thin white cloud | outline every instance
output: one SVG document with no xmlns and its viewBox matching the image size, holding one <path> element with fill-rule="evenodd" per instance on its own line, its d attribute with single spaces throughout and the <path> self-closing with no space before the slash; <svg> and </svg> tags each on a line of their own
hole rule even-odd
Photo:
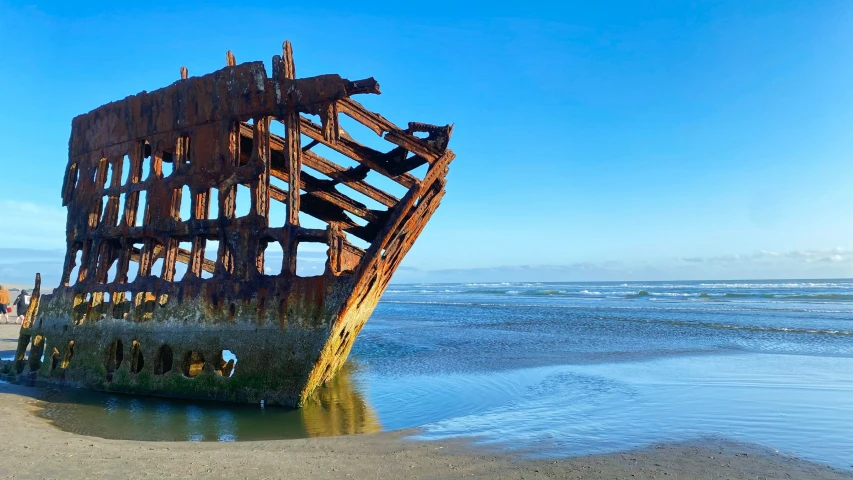
<svg viewBox="0 0 853 480">
<path fill-rule="evenodd" d="M 816 262 L 829 262 L 836 263 L 853 262 L 853 250 L 841 248 L 832 248 L 834 249 L 789 251 L 781 253 L 763 250 L 750 254 L 741 254 L 703 257 L 699 256 L 681 258 L 681 262 L 694 263 L 717 264 L 752 264 L 759 263 L 770 264 L 801 263 L 806 264 Z"/>
<path fill-rule="evenodd" d="M 412 281 L 424 282 L 515 281 L 601 281 L 642 280 L 683 280 L 801 278 L 826 278 L 853 277 L 853 249 L 833 248 L 782 252 L 762 250 L 751 253 L 662 259 L 655 261 L 620 262 L 616 261 L 596 262 L 582 262 L 569 265 L 510 265 L 485 268 L 429 270 L 419 269 L 399 270 L 393 281 L 402 283 Z"/>
<path fill-rule="evenodd" d="M 52 206 L 25 201 L 5 199 L 0 199 L 0 211 L 2 216 L 4 229 L 6 233 L 0 237 L 0 248 L 52 249 L 65 247 L 65 240 L 66 210 L 58 206 Z"/>
</svg>

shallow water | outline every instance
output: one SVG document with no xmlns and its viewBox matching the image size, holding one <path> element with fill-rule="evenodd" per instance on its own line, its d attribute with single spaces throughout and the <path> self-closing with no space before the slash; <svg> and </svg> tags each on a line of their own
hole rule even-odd
<svg viewBox="0 0 853 480">
<path fill-rule="evenodd" d="M 318 394 L 318 402 L 302 410 L 292 410 L 148 399 L 70 391 L 54 394 L 42 414 L 66 430 L 112 438 L 233 441 L 343 434 L 421 427 L 420 438 L 472 437 L 498 448 L 554 455 L 597 453 L 711 434 L 756 442 L 793 454 L 845 468 L 853 466 L 853 300 L 853 281 L 809 281 L 769 282 L 698 282 L 547 284 L 392 285 L 353 347 L 351 368 Z"/>
<path fill-rule="evenodd" d="M 230 404 L 111 394 L 75 389 L 51 390 L 42 392 L 40 396 L 45 402 L 39 414 L 62 429 L 85 435 L 116 439 L 171 441 L 229 441 L 287 439 L 377 432 L 383 430 L 375 413 L 351 384 L 350 368 L 345 368 L 335 380 L 318 391 L 312 404 L 302 409 L 264 408 L 254 405 Z"/>
</svg>

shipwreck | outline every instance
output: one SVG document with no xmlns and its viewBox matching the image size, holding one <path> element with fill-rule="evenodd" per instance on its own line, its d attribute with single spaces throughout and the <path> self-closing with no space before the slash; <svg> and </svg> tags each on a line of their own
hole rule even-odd
<svg viewBox="0 0 853 480">
<path fill-rule="evenodd" d="M 436 210 L 445 192 L 446 178 L 454 153 L 447 148 L 453 127 L 411 122 L 403 129 L 352 99 L 357 95 L 380 94 L 379 84 L 372 78 L 352 81 L 333 74 L 297 79 L 290 42 L 284 42 L 281 55 L 273 56 L 271 77 L 262 62 L 237 63 L 229 50 L 226 68 L 195 78 L 181 67 L 181 78 L 169 86 L 109 103 L 73 119 L 68 160 L 61 195 L 67 210 L 67 252 L 60 286 L 42 296 L 39 276 L 9 373 L 23 378 L 114 392 L 291 406 L 302 406 L 318 386 L 334 378 L 398 266 Z M 326 256 L 324 267 L 313 277 L 297 273 L 298 246 L 312 243 Z M 366 128 L 358 130 L 387 145 L 385 149 L 360 142 L 341 126 L 342 115 Z M 399 186 L 397 196 L 371 182 L 372 175 Z M 324 228 L 301 226 L 300 217 L 321 221 Z M 315 152 L 319 145 L 339 156 L 339 162 Z M 275 206 L 285 212 L 277 222 L 271 212 Z"/>
</svg>

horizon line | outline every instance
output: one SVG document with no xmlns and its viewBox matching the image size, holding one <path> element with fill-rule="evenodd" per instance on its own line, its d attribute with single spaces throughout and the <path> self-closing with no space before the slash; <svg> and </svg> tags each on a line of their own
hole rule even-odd
<svg viewBox="0 0 853 480">
<path fill-rule="evenodd" d="M 565 284 L 606 283 L 637 283 L 642 282 L 651 283 L 655 283 L 718 282 L 767 282 L 800 281 L 831 280 L 836 281 L 842 280 L 847 281 L 853 281 L 853 277 L 819 277 L 817 278 L 754 278 L 750 279 L 742 278 L 720 279 L 680 280 L 675 279 L 669 280 L 645 280 L 641 279 L 629 280 L 599 280 L 577 281 L 503 281 L 499 280 L 491 281 L 481 281 L 477 282 L 473 281 L 466 282 L 462 281 L 448 282 L 397 282 L 391 281 L 390 284 L 407 285 L 440 284 L 477 284 L 494 283 L 517 284 L 529 284 L 533 283 L 550 284 L 560 283 Z"/>
</svg>

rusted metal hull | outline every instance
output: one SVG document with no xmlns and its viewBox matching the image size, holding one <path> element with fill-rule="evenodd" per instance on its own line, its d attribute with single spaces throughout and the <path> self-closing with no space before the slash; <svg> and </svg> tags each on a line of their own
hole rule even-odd
<svg viewBox="0 0 853 480">
<path fill-rule="evenodd" d="M 317 386 L 332 378 L 346 360 L 353 343 L 402 260 L 440 203 L 453 153 L 447 147 L 452 128 L 413 123 L 403 130 L 349 98 L 356 94 L 380 92 L 375 80 L 350 81 L 333 74 L 296 80 L 290 45 L 285 41 L 282 56 L 273 57 L 273 76 L 268 78 L 261 62 L 237 65 L 229 51 L 227 67 L 206 76 L 182 79 L 169 87 L 106 105 L 74 119 L 62 199 L 68 208 L 66 261 L 61 285 L 49 296 L 36 292 L 20 337 L 12 374 L 108 391 L 294 406 L 303 404 Z M 322 276 L 297 276 L 297 245 L 307 242 L 325 244 L 327 256 Z M 339 126 L 341 113 L 360 123 L 390 144 L 390 151 L 379 151 L 358 142 Z M 369 183 L 368 173 L 375 172 L 406 188 L 400 199 Z M 319 144 L 354 162 L 348 167 L 311 151 Z M 286 219 L 279 226 L 271 223 L 270 208 L 276 201 L 286 205 Z M 284 258 L 273 261 L 280 274 L 268 275 L 271 259 L 264 251 L 277 243 Z M 324 223 L 326 228 L 303 228 L 299 222 L 307 214 Z M 271 121 L 284 124 L 284 136 L 270 134 Z M 237 200 L 249 206 L 247 215 L 236 215 Z M 236 368 L 223 354 L 224 350 L 237 356 Z M 374 206 L 358 201 L 350 191 L 367 198 Z M 191 213 L 181 219 L 182 202 Z M 179 264 L 186 264 L 186 272 L 178 278 Z M 353 244 L 355 238 L 367 244 L 363 249 Z M 215 240 L 216 253 L 204 249 Z M 421 177 L 412 172 L 424 165 Z"/>
</svg>

